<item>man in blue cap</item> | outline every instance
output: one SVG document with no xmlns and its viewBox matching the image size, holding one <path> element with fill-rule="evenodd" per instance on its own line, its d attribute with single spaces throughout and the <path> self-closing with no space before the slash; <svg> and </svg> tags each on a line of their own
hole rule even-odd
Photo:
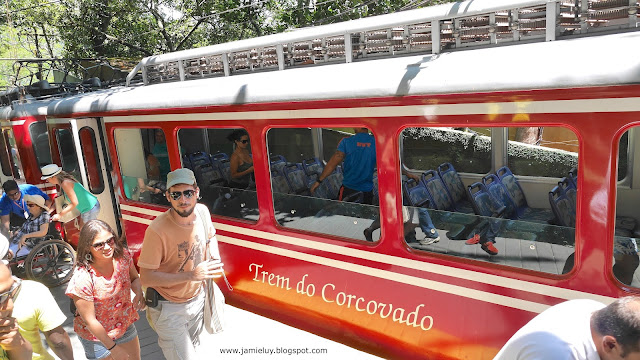
<svg viewBox="0 0 640 360">
<path fill-rule="evenodd" d="M 25 194 L 30 195 L 41 195 L 45 200 L 45 206 L 50 209 L 52 202 L 48 195 L 34 185 L 26 184 L 22 184 L 18 185 L 15 180 L 8 180 L 2 185 L 4 193 L 0 199 L 0 218 L 1 226 L 0 230 L 4 235 L 9 235 L 10 227 L 14 227 L 21 226 L 30 215 L 24 196 Z"/>
</svg>

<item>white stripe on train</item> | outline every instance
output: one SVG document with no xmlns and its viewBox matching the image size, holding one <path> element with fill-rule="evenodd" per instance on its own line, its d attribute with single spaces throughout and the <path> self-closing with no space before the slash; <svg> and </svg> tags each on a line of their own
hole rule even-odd
<svg viewBox="0 0 640 360">
<path fill-rule="evenodd" d="M 440 265 L 340 246 L 283 235 L 270 233 L 226 224 L 215 223 L 216 228 L 220 230 L 244 234 L 255 237 L 361 259 L 463 279 L 518 290 L 566 299 L 586 298 L 607 303 L 614 302 L 614 298 L 579 291 L 508 278 L 489 274 Z M 550 306 L 542 304 L 445 283 L 393 272 L 345 262 L 305 253 L 252 242 L 221 235 L 217 238 L 222 242 L 331 267 L 395 281 L 406 284 L 443 292 L 514 308 L 539 313 Z M 162 213 L 157 211 L 128 205 L 120 205 L 123 210 L 154 216 Z M 124 214 L 123 219 L 148 225 L 152 220 Z"/>
<path fill-rule="evenodd" d="M 395 106 L 343 108 L 280 110 L 182 114 L 137 115 L 127 116 L 107 117 L 103 118 L 107 123 L 148 121 L 159 122 L 171 121 L 230 120 L 285 119 L 308 118 L 350 118 L 373 117 L 422 116 L 428 118 L 434 116 L 457 115 L 490 115 L 513 114 L 565 113 L 620 112 L 633 112 L 640 111 L 640 97 L 631 98 L 614 98 L 567 100 L 525 101 L 485 103 Z M 47 119 L 51 121 L 65 123 L 68 119 Z"/>
</svg>

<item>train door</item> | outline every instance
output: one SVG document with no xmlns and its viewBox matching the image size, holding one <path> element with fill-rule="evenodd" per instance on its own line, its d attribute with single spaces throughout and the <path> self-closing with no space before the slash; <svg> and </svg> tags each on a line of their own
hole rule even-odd
<svg viewBox="0 0 640 360">
<path fill-rule="evenodd" d="M 100 212 L 98 218 L 106 222 L 119 233 L 121 233 L 118 211 L 115 200 L 112 180 L 110 174 L 110 163 L 106 156 L 106 140 L 101 122 L 95 118 L 84 118 L 80 119 L 48 119 L 53 160 L 60 165 L 65 171 L 73 175 L 88 190 L 97 197 L 100 204 Z M 68 236 L 79 231 L 76 220 L 64 225 Z"/>
</svg>

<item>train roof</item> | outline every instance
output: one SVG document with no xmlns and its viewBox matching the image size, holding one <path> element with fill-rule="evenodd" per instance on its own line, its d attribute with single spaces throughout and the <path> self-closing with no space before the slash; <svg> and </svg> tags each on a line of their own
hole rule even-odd
<svg viewBox="0 0 640 360">
<path fill-rule="evenodd" d="M 170 108 L 184 108 L 217 105 L 281 102 L 459 93 L 600 86 L 632 84 L 640 84 L 640 31 L 576 39 L 470 50 L 433 55 L 427 55 L 342 64 L 214 78 L 185 82 L 176 82 L 136 87 L 120 87 L 51 101 L 37 105 L 26 105 L 42 114 L 44 106 L 48 115 L 59 116 L 81 113 Z M 5 108 L 1 118 L 13 118 L 26 111 L 21 104 L 8 114 Z"/>
</svg>

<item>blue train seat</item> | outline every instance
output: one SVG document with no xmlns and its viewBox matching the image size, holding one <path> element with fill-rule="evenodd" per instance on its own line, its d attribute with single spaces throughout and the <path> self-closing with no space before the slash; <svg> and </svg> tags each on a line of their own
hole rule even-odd
<svg viewBox="0 0 640 360">
<path fill-rule="evenodd" d="M 577 185 L 578 169 L 576 168 L 572 168 L 568 173 L 569 176 L 568 177 L 569 181 L 571 181 L 573 185 L 573 187 L 577 189 Z"/>
<path fill-rule="evenodd" d="M 272 168 L 271 170 L 271 174 L 272 192 L 277 193 L 286 193 L 284 194 L 290 193 L 290 189 L 287 181 L 282 172 Z"/>
<path fill-rule="evenodd" d="M 405 198 L 408 200 L 408 205 L 416 207 L 429 207 L 432 201 L 428 191 L 422 182 L 418 182 L 412 179 L 409 179 L 403 182 L 403 190 L 405 194 Z"/>
<path fill-rule="evenodd" d="M 310 195 L 309 189 L 307 185 L 309 181 L 303 169 L 301 164 L 298 163 L 294 164 L 289 164 L 284 167 L 282 172 L 289 185 L 292 194 L 306 195 Z"/>
<path fill-rule="evenodd" d="M 183 167 L 187 168 L 192 169 L 193 167 L 190 161 L 188 154 L 184 154 L 183 156 L 182 154 L 182 159 Z"/>
<path fill-rule="evenodd" d="M 195 170 L 197 166 L 207 164 L 211 164 L 211 161 L 208 154 L 201 151 L 199 151 L 187 155 L 191 170 Z"/>
<path fill-rule="evenodd" d="M 378 184 L 378 180 L 377 171 L 374 171 L 373 178 L 373 190 L 372 188 L 373 196 L 373 205 L 379 205 L 379 197 Z"/>
<path fill-rule="evenodd" d="M 218 168 L 214 168 L 212 164 L 208 163 L 199 165 L 195 165 L 194 172 L 198 186 L 201 188 L 206 188 L 212 185 L 223 185 L 225 181 L 223 176 Z"/>
<path fill-rule="evenodd" d="M 549 193 L 549 200 L 552 210 L 557 221 L 559 225 L 571 227 L 575 227 L 575 209 L 572 203 L 571 199 L 568 198 L 566 194 L 560 186 L 555 186 Z"/>
<path fill-rule="evenodd" d="M 231 182 L 230 168 L 230 164 L 229 160 L 225 160 L 224 158 L 218 160 L 214 160 L 212 157 L 212 165 L 219 170 L 223 177 L 227 185 Z"/>
<path fill-rule="evenodd" d="M 222 152 L 218 152 L 216 153 L 211 155 L 210 157 L 211 161 L 220 161 L 224 160 L 229 161 L 230 159 L 228 155 L 226 153 Z"/>
<path fill-rule="evenodd" d="M 495 171 L 499 179 L 506 188 L 516 208 L 517 219 L 524 219 L 535 222 L 546 223 L 553 220 L 553 214 L 551 210 L 547 209 L 538 209 L 529 207 L 525 196 L 523 190 L 514 174 L 513 174 L 508 167 L 505 166 Z"/>
<path fill-rule="evenodd" d="M 335 199 L 337 192 L 333 192 L 330 183 L 325 179 L 316 189 L 312 196 L 319 198 L 328 199 Z M 317 181 L 318 174 L 313 174 L 308 177 L 307 187 L 309 188 Z"/>
<path fill-rule="evenodd" d="M 505 206 L 505 210 L 504 217 L 506 218 L 517 219 L 515 205 L 511 199 L 505 186 L 500 181 L 495 174 L 489 174 L 482 178 L 482 182 L 486 189 L 496 200 L 500 202 L 502 206 Z"/>
<path fill-rule="evenodd" d="M 342 182 L 343 174 L 335 171 L 329 175 L 324 179 L 322 184 L 326 184 L 328 190 L 327 199 L 337 199 Z"/>
<path fill-rule="evenodd" d="M 442 180 L 436 171 L 432 170 L 428 170 L 422 174 L 421 180 L 427 190 L 432 203 L 432 207 L 438 210 L 455 211 L 454 204 L 450 197 Z"/>
<path fill-rule="evenodd" d="M 454 207 L 456 211 L 466 213 L 473 213 L 474 211 L 469 200 L 463 183 L 459 175 L 451 163 L 443 163 L 438 168 L 438 173 L 443 182 L 450 197 L 454 203 Z"/>
<path fill-rule="evenodd" d="M 274 170 L 280 172 L 282 172 L 283 168 L 287 165 L 285 158 L 281 155 L 270 156 L 270 164 L 272 171 Z"/>
<path fill-rule="evenodd" d="M 506 209 L 506 206 L 502 205 L 488 190 L 484 184 L 479 181 L 468 186 L 468 193 L 472 201 L 471 201 L 474 211 L 477 215 L 488 217 L 504 217 Z"/>
<path fill-rule="evenodd" d="M 306 159 L 302 161 L 302 166 L 307 176 L 312 176 L 310 175 L 316 174 L 320 175 L 324 169 L 324 165 L 322 164 L 318 158 L 312 158 L 310 159 Z"/>
</svg>

